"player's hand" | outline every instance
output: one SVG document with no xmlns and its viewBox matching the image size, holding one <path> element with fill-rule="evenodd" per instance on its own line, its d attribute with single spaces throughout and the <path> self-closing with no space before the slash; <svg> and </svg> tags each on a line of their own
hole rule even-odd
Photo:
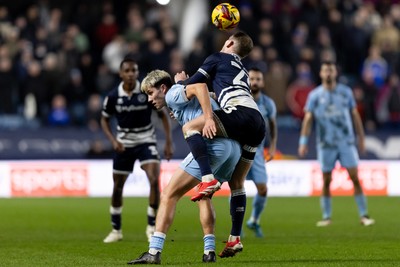
<svg viewBox="0 0 400 267">
<path fill-rule="evenodd" d="M 205 120 L 205 124 L 203 128 L 203 136 L 209 138 L 209 139 L 213 139 L 216 135 L 217 129 L 216 131 L 216 126 L 214 120 L 211 118 L 209 118 Z"/>
<path fill-rule="evenodd" d="M 176 119 L 173 112 L 171 110 L 169 113 L 171 119 L 176 120 Z"/>
<path fill-rule="evenodd" d="M 186 71 L 184 71 L 176 73 L 174 77 L 175 83 L 178 83 L 179 81 L 183 81 L 187 79 L 188 77 L 188 75 L 184 72 Z"/>
<path fill-rule="evenodd" d="M 266 162 L 267 162 L 271 161 L 274 157 L 276 151 L 276 147 L 273 145 L 271 145 L 268 150 L 268 153 L 266 158 Z"/>
<path fill-rule="evenodd" d="M 120 153 L 126 150 L 125 149 L 125 148 L 123 144 L 117 141 L 114 141 L 113 143 L 113 147 L 116 152 Z"/>
<path fill-rule="evenodd" d="M 305 145 L 299 145 L 298 152 L 299 156 L 302 157 L 303 157 L 307 154 L 308 150 L 307 146 Z"/>
</svg>

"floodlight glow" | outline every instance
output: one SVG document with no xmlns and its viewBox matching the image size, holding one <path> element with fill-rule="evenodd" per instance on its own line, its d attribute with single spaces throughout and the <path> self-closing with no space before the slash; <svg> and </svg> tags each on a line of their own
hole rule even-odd
<svg viewBox="0 0 400 267">
<path fill-rule="evenodd" d="M 158 4 L 162 5 L 166 5 L 169 4 L 170 0 L 156 0 Z"/>
</svg>

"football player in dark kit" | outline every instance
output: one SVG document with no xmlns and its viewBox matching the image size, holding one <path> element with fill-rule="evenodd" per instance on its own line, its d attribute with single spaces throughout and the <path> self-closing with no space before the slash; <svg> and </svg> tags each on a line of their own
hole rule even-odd
<svg viewBox="0 0 400 267">
<path fill-rule="evenodd" d="M 108 94 L 104 101 L 101 122 L 102 129 L 114 148 L 115 154 L 113 161 L 113 181 L 114 183 L 110 209 L 112 230 L 104 240 L 105 243 L 117 242 L 122 239 L 121 221 L 121 217 L 123 202 L 123 188 L 128 175 L 132 173 L 135 161 L 139 159 L 141 168 L 145 171 L 150 184 L 149 205 L 147 209 L 147 218 L 148 224 L 146 230 L 146 234 L 149 240 L 154 231 L 155 218 L 160 199 L 159 183 L 160 165 L 160 159 L 156 145 L 156 137 L 154 127 L 151 121 L 151 115 L 154 109 L 146 94 L 141 92 L 139 80 L 137 80 L 139 72 L 137 63 L 132 59 L 128 57 L 121 62 L 119 75 L 122 81 L 119 85 Z M 158 116 L 162 119 L 166 140 L 164 152 L 167 161 L 171 158 L 173 152 L 173 148 L 170 125 L 169 115 L 165 109 L 158 111 Z M 112 134 L 110 119 L 114 115 L 117 121 L 117 135 Z"/>
<path fill-rule="evenodd" d="M 254 159 L 257 148 L 264 139 L 266 130 L 265 122 L 251 93 L 248 72 L 240 60 L 247 56 L 253 48 L 253 40 L 245 33 L 239 31 L 230 36 L 225 42 L 220 52 L 215 53 L 209 56 L 198 70 L 192 77 L 188 78 L 185 72 L 181 72 L 175 75 L 175 81 L 184 84 L 191 84 L 211 81 L 213 90 L 221 109 L 214 111 L 212 116 L 207 117 L 203 115 L 183 125 L 183 133 L 193 155 L 200 167 L 202 174 L 202 182 L 198 188 L 198 194 L 191 199 L 195 201 L 212 194 L 219 189 L 220 184 L 214 177 L 210 165 L 205 142 L 203 136 L 211 139 L 215 136 L 224 136 L 238 141 L 242 147 L 242 154 L 233 174 L 232 179 L 229 183 L 231 190 L 231 198 L 230 209 L 232 220 L 232 228 L 226 247 L 218 256 L 229 257 L 242 250 L 243 246 L 240 241 L 240 237 L 246 204 L 246 195 L 244 187 L 245 179 Z"/>
</svg>

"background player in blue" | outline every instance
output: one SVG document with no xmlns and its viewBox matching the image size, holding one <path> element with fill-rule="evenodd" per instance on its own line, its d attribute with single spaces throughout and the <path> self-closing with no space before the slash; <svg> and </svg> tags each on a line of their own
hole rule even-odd
<svg viewBox="0 0 400 267">
<path fill-rule="evenodd" d="M 259 145 L 251 168 L 246 178 L 248 180 L 252 180 L 257 188 L 257 193 L 253 199 L 251 216 L 246 224 L 248 228 L 254 231 L 257 237 L 264 237 L 260 225 L 260 217 L 266 204 L 267 198 L 267 182 L 268 178 L 265 166 L 264 149 L 264 142 Z M 265 140 L 268 144 L 268 152 L 269 160 L 272 159 L 275 153 L 277 141 L 276 112 L 276 106 L 273 100 L 261 92 L 264 87 L 264 77 L 262 71 L 256 68 L 249 69 L 250 89 L 260 111 L 268 125 L 268 133 Z"/>
<path fill-rule="evenodd" d="M 148 224 L 146 230 L 146 234 L 149 238 L 154 231 L 155 219 L 160 197 L 159 187 L 160 161 L 159 155 L 156 146 L 156 140 L 155 131 L 151 119 L 151 115 L 154 108 L 148 101 L 147 95 L 140 91 L 140 82 L 137 80 L 139 72 L 137 63 L 133 60 L 129 58 L 125 58 L 120 65 L 120 70 L 119 74 L 122 81 L 119 85 L 108 94 L 104 101 L 101 122 L 102 129 L 107 137 L 110 141 L 116 153 L 113 160 L 113 181 L 114 183 L 110 209 L 112 229 L 110 233 L 104 240 L 105 243 L 115 242 L 122 239 L 121 221 L 121 217 L 123 202 L 123 188 L 128 175 L 132 173 L 135 161 L 139 160 L 142 168 L 146 173 L 150 184 L 149 205 L 147 209 L 147 218 Z M 165 158 L 170 159 L 173 151 L 171 134 L 169 116 L 166 110 L 160 110 L 158 113 L 162 120 L 165 132 L 166 139 L 165 150 Z M 115 115 L 117 122 L 117 136 L 114 136 L 110 124 L 110 118 Z"/>
<path fill-rule="evenodd" d="M 189 154 L 183 161 L 173 175 L 169 183 L 162 193 L 160 205 L 156 221 L 156 230 L 150 241 L 149 247 L 149 251 L 144 253 L 136 259 L 129 262 L 129 264 L 138 264 L 161 263 L 161 254 L 164 245 L 166 234 L 172 223 L 174 218 L 177 201 L 187 192 L 201 181 L 201 172 L 198 164 L 193 158 L 192 154 Z M 197 84 L 185 86 L 181 85 L 176 85 L 172 86 L 172 81 L 170 76 L 166 71 L 156 70 L 149 73 L 142 82 L 142 90 L 149 95 L 149 101 L 153 103 L 155 107 L 159 109 L 168 106 L 176 119 L 181 125 L 197 117 L 202 114 L 202 109 L 198 98 L 208 94 L 208 90 L 206 84 Z M 215 138 L 212 140 L 206 140 L 207 146 L 207 151 L 210 156 L 212 170 L 221 183 L 230 179 L 235 166 L 240 157 L 240 145 L 236 141 L 225 138 Z M 202 224 L 204 235 L 204 247 L 203 262 L 215 262 L 215 237 L 214 233 L 215 217 L 210 198 L 206 197 L 198 202 L 200 210 L 200 219 Z M 219 108 L 218 104 L 208 97 L 209 103 L 215 109 Z"/>
<path fill-rule="evenodd" d="M 201 133 L 208 138 L 212 138 L 216 135 L 231 138 L 238 141 L 242 146 L 241 158 L 234 171 L 232 179 L 229 183 L 231 190 L 231 214 L 233 222 L 231 232 L 223 252 L 218 255 L 225 258 L 236 254 L 236 247 L 242 249 L 240 237 L 246 206 L 246 195 L 244 187 L 244 181 L 253 161 L 257 148 L 263 141 L 266 129 L 264 120 L 250 92 L 248 73 L 240 60 L 250 53 L 253 47 L 252 39 L 243 32 L 237 32 L 228 38 L 220 51 L 209 56 L 195 74 L 186 80 L 186 73 L 182 72 L 175 75 L 175 82 L 180 81 L 185 84 L 191 84 L 211 80 L 214 91 L 221 109 L 214 111 L 213 116 L 203 115 L 183 125 L 183 132 L 190 149 L 199 165 L 202 172 L 202 182 L 199 188 L 199 194 L 191 199 L 195 201 L 206 195 L 213 193 L 218 187 L 211 171 L 205 143 Z"/>
<path fill-rule="evenodd" d="M 332 178 L 332 171 L 335 166 L 336 161 L 339 160 L 340 164 L 347 169 L 354 186 L 354 195 L 358 208 L 361 225 L 368 226 L 374 224 L 375 220 L 368 218 L 367 207 L 367 202 L 360 184 L 358 177 L 358 154 L 355 142 L 356 142 L 353 129 L 353 122 L 358 136 L 358 144 L 361 152 L 365 152 L 363 126 L 358 112 L 356 108 L 354 97 L 351 89 L 343 84 L 337 83 L 337 70 L 336 65 L 332 62 L 322 62 L 320 70 L 320 76 L 322 84 L 313 90 L 308 97 L 305 108 L 305 115 L 302 126 L 298 152 L 300 156 L 304 156 L 307 151 L 307 143 L 313 120 L 315 121 L 317 140 L 317 153 L 323 174 L 323 184 L 321 201 L 322 213 L 323 211 L 322 221 L 317 222 L 317 226 L 323 227 L 331 224 L 332 209 L 330 189 L 330 185 Z"/>
</svg>

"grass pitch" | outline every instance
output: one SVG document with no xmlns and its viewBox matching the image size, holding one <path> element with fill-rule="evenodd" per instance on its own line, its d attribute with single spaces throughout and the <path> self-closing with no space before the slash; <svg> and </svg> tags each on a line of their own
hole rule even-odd
<svg viewBox="0 0 400 267">
<path fill-rule="evenodd" d="M 262 239 L 255 238 L 251 231 L 244 229 L 244 251 L 231 258 L 224 259 L 218 258 L 214 266 L 400 266 L 400 247 L 399 198 L 389 197 L 368 197 L 370 215 L 376 220 L 375 226 L 363 227 L 359 223 L 355 201 L 352 197 L 333 197 L 333 224 L 325 228 L 315 228 L 315 222 L 320 219 L 319 198 L 268 198 L 267 206 L 262 218 L 262 227 L 266 237 Z M 147 250 L 148 244 L 145 236 L 147 199 L 143 198 L 124 198 L 123 227 L 124 241 L 106 245 L 102 241 L 111 229 L 109 218 L 109 198 L 60 198 L 34 199 L 18 198 L 16 199 L 0 199 L 0 266 L 126 266 L 127 262 Z M 198 206 L 185 197 L 179 202 L 175 220 L 168 234 L 162 257 L 162 264 L 169 266 L 205 266 L 201 261 L 203 250 L 202 232 L 198 218 Z M 216 230 L 217 252 L 222 250 L 230 229 L 229 207 L 227 198 L 215 197 L 213 201 L 217 212 L 217 225 Z M 252 198 L 248 198 L 246 219 L 250 216 Z"/>
</svg>

